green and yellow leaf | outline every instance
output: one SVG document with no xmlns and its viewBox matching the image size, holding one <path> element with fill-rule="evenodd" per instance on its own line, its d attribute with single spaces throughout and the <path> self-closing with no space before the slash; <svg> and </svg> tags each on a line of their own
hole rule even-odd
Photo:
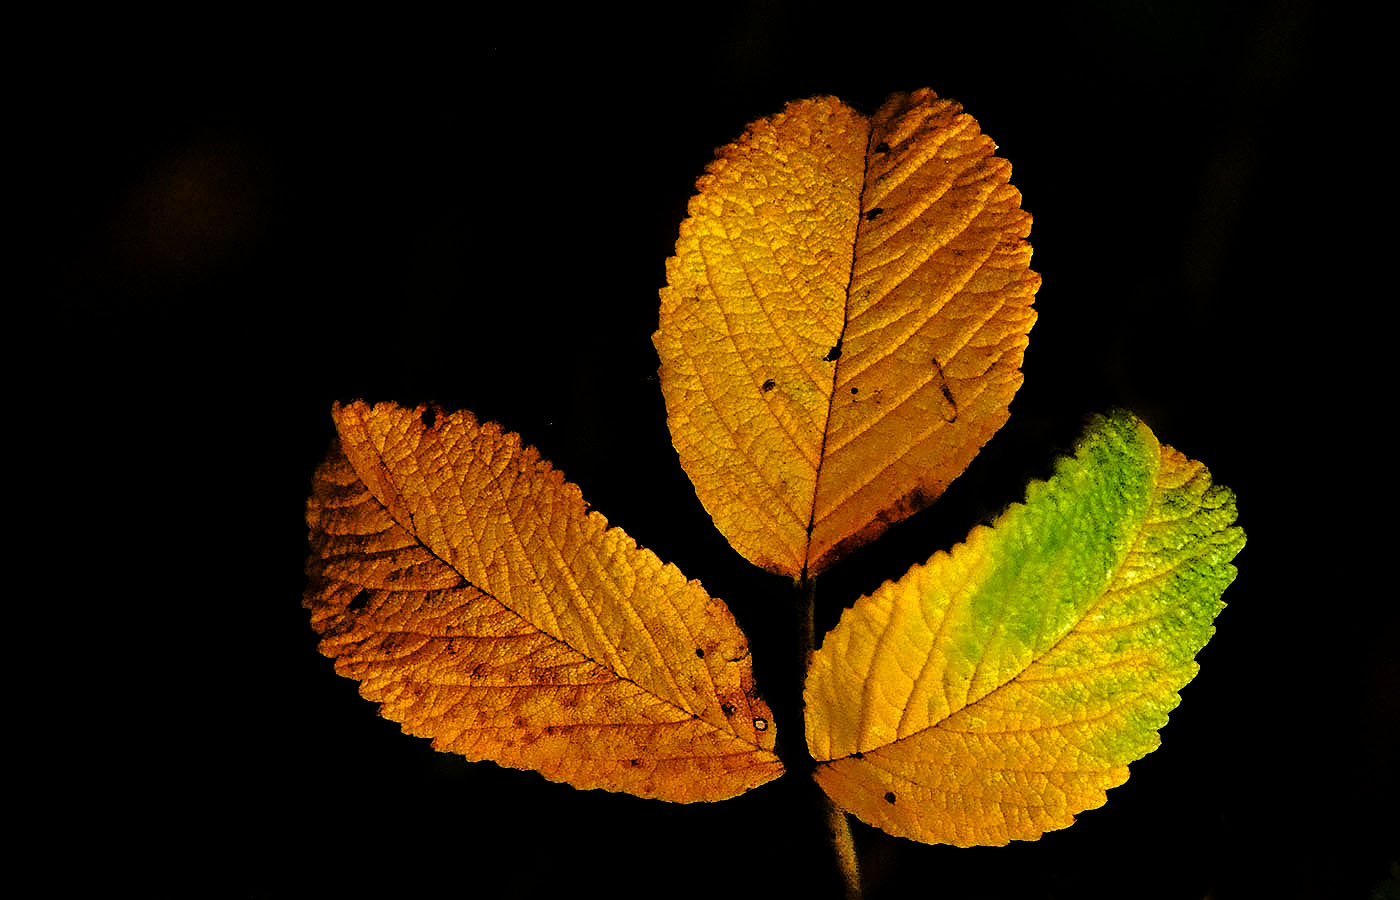
<svg viewBox="0 0 1400 900">
<path fill-rule="evenodd" d="M 1244 544 L 1231 491 L 1212 482 L 1205 467 L 1157 441 L 1149 429 L 1130 414 L 1118 413 L 1093 423 L 1074 457 L 1060 462 L 1051 480 L 1030 486 L 1025 504 L 1011 507 L 992 527 L 975 528 L 965 542 L 856 602 L 816 653 L 805 688 L 807 740 L 817 764 L 815 778 L 838 805 L 890 833 L 930 843 L 997 845 L 1071 825 L 1076 813 L 1102 805 L 1106 790 L 1128 779 L 1128 764 L 1159 746 L 1159 732 L 1197 668 L 1194 658 L 1213 633 L 1222 593 L 1236 575 L 1230 561 Z"/>
<path fill-rule="evenodd" d="M 1010 164 L 993 155 L 995 145 L 957 105 L 924 90 L 891 97 L 874 117 L 865 117 L 830 96 L 792 103 L 780 114 L 752 123 L 739 141 L 722 148 L 698 184 L 668 268 L 656 345 L 674 447 L 703 504 L 731 545 L 755 565 L 796 577 L 815 575 L 841 555 L 936 499 L 1006 420 L 1035 314 L 1031 305 L 1040 277 L 1029 270 L 1031 221 L 1010 181 Z"/>
<path fill-rule="evenodd" d="M 361 693 L 410 734 L 432 738 L 435 748 L 544 774 L 552 780 L 680 802 L 726 799 L 780 775 L 771 713 L 754 688 L 747 642 L 725 605 L 587 508 L 579 491 L 515 435 L 467 414 L 356 403 L 333 410 L 339 438 L 317 473 L 307 511 L 312 551 L 304 603 L 338 672 L 359 681 Z"/>
</svg>

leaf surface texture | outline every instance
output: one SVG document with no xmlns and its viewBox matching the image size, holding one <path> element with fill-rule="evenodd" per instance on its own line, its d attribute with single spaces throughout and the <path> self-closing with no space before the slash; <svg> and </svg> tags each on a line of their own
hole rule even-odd
<svg viewBox="0 0 1400 900">
<path fill-rule="evenodd" d="M 734 549 L 759 566 L 792 576 L 815 575 L 843 553 L 936 499 L 1006 419 L 1035 313 L 1031 305 L 1040 277 L 1029 270 L 1031 220 L 1009 180 L 1010 166 L 960 106 L 926 90 L 892 97 L 869 119 L 829 96 L 789 104 L 781 114 L 752 123 L 739 140 L 721 149 L 698 184 L 667 271 L 656 345 L 674 447 L 703 504 Z"/>
<path fill-rule="evenodd" d="M 357 403 L 334 409 L 338 440 L 317 472 L 307 512 L 312 550 L 305 603 L 337 672 L 360 681 L 360 692 L 411 734 L 432 738 L 434 748 L 541 773 L 554 781 L 682 802 L 725 799 L 780 775 L 771 712 L 755 691 L 747 642 L 726 606 L 586 507 L 580 491 L 516 436 L 462 411 L 448 416 L 429 410 Z"/>
<path fill-rule="evenodd" d="M 1181 689 L 1198 671 L 1194 657 L 1212 635 L 1222 593 L 1236 573 L 1230 561 L 1244 544 L 1231 491 L 1212 483 L 1206 468 L 1158 442 L 1146 426 L 1125 412 L 1095 421 L 1072 459 L 1062 460 L 1050 481 L 1031 485 L 1025 504 L 1011 507 L 992 527 L 978 527 L 950 553 L 940 553 L 849 608 L 815 656 L 805 688 L 807 741 L 817 764 L 815 778 L 839 806 L 893 834 L 931 843 L 994 845 L 1069 826 L 1078 812 L 1102 805 L 1105 790 L 1127 780 L 1127 764 L 1153 750 Z"/>
</svg>

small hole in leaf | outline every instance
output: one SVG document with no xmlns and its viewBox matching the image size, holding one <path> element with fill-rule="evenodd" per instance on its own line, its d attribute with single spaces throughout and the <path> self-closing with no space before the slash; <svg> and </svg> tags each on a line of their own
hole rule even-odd
<svg viewBox="0 0 1400 900">
<path fill-rule="evenodd" d="M 768 723 L 766 719 L 759 717 L 755 717 L 752 722 L 753 726 L 756 731 L 766 731 L 768 727 Z"/>
<path fill-rule="evenodd" d="M 724 715 L 727 716 L 732 716 L 735 711 L 735 707 L 731 704 L 726 702 L 722 704 L 721 708 Z"/>
<path fill-rule="evenodd" d="M 855 395 L 859 393 L 859 389 L 856 387 L 852 387 L 849 392 L 853 395 Z"/>
<path fill-rule="evenodd" d="M 695 653 L 698 658 L 703 659 L 705 656 L 705 651 L 700 648 L 696 648 Z"/>
<path fill-rule="evenodd" d="M 767 379 L 762 385 L 762 389 L 764 392 L 768 392 L 772 390 L 776 387 L 776 382 L 772 379 Z"/>
<path fill-rule="evenodd" d="M 884 212 L 883 208 L 876 207 L 868 211 L 865 215 L 866 221 L 872 221 Z"/>
<path fill-rule="evenodd" d="M 824 358 L 824 361 L 835 361 L 840 358 L 842 351 L 842 338 L 838 337 L 836 344 L 832 347 L 828 353 Z"/>
<path fill-rule="evenodd" d="M 855 751 L 852 755 L 854 758 L 860 760 L 864 758 L 863 753 L 859 751 Z"/>
<path fill-rule="evenodd" d="M 874 152 L 879 153 L 888 153 L 891 149 L 889 143 L 882 141 L 876 145 Z"/>
<path fill-rule="evenodd" d="M 888 803 L 893 804 L 895 803 L 897 798 L 895 792 L 887 792 L 884 796 L 884 798 Z"/>
<path fill-rule="evenodd" d="M 368 592 L 362 589 L 353 597 L 347 606 L 347 611 L 352 612 L 357 612 L 363 609 L 367 605 L 368 597 Z"/>
</svg>

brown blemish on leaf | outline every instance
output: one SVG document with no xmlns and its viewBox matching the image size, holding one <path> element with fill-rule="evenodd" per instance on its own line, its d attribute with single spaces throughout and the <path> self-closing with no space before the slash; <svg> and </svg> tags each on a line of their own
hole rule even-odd
<svg viewBox="0 0 1400 900">
<path fill-rule="evenodd" d="M 946 381 L 941 364 L 936 356 L 931 360 L 935 366 L 940 383 L 939 387 L 943 397 L 952 409 L 950 418 L 946 413 L 943 418 L 947 423 L 951 424 L 956 422 L 958 417 L 958 406 Z"/>
<path fill-rule="evenodd" d="M 946 485 L 933 485 L 927 487 L 917 484 L 897 501 L 870 521 L 864 528 L 835 545 L 817 561 L 814 570 L 819 571 L 879 537 L 892 525 L 925 508 L 941 495 Z"/>
</svg>

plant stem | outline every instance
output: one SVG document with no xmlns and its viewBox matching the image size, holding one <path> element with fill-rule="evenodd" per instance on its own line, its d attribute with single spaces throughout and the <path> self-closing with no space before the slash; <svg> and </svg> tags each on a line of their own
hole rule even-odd
<svg viewBox="0 0 1400 900">
<path fill-rule="evenodd" d="M 815 578 L 804 577 L 798 586 L 801 594 L 799 617 L 800 663 L 802 670 L 800 683 L 805 683 L 806 674 L 810 666 L 815 649 L 815 627 L 814 623 L 815 589 Z"/>
<path fill-rule="evenodd" d="M 838 866 L 844 879 L 847 900 L 861 900 L 862 894 L 859 863 L 847 813 L 838 807 L 823 792 L 823 800 L 827 813 L 827 823 Z"/>
<path fill-rule="evenodd" d="M 847 900 L 862 900 L 859 864 L 847 814 L 818 788 L 826 821 L 826 831 L 835 855 L 837 866 L 842 876 Z M 815 578 L 804 577 L 798 585 L 801 594 L 799 616 L 800 664 L 802 669 L 798 683 L 803 685 L 815 651 Z"/>
</svg>

